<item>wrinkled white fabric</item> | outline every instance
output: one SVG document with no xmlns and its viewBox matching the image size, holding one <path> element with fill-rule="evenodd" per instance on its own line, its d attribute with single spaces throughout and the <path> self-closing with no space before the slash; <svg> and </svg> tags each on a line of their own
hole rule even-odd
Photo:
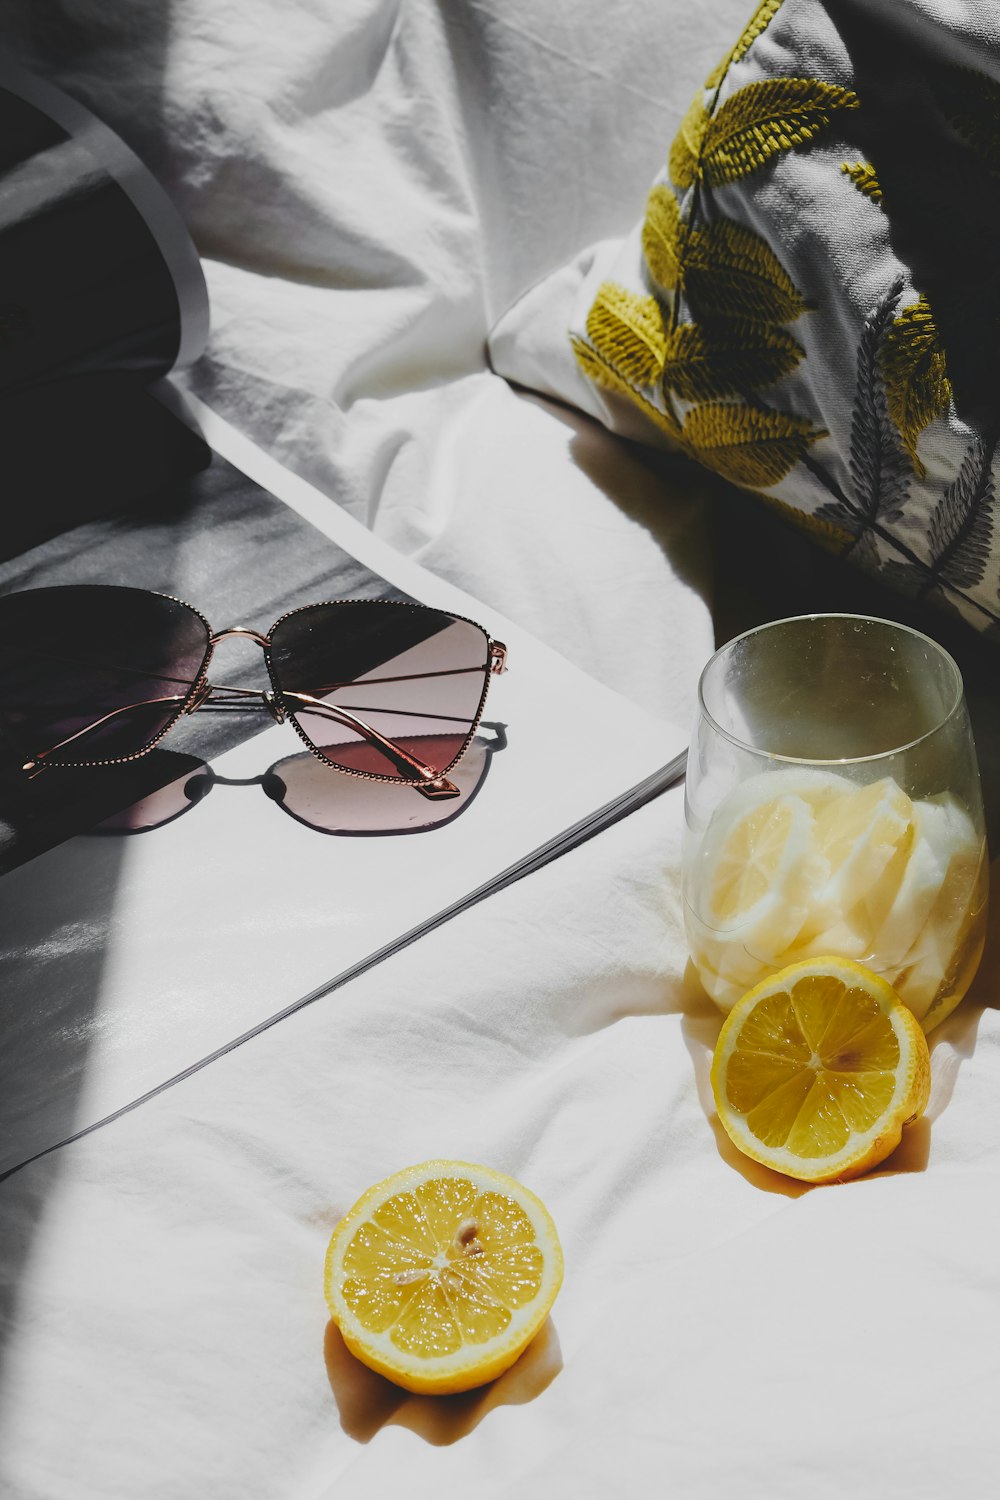
<svg viewBox="0 0 1000 1500">
<path fill-rule="evenodd" d="M 1000 1024 L 994 1011 L 995 959 L 935 1046 L 932 1122 L 913 1131 L 887 1171 L 848 1187 L 806 1191 L 739 1160 L 714 1121 L 706 1075 L 718 1018 L 686 978 L 678 879 L 683 796 L 679 789 L 117 1121 L 2 1183 L 0 1493 L 12 1500 L 348 1500 L 393 1494 L 601 1498 L 634 1491 L 731 1500 L 989 1495 L 999 1474 L 995 1435 Z M 55 12 L 8 0 L 11 47 L 102 114 L 156 170 L 189 221 L 205 261 L 215 323 L 208 355 L 188 378 L 222 414 L 403 551 L 467 589 L 645 707 L 688 723 L 698 671 L 712 648 L 709 559 L 700 503 L 588 420 L 514 393 L 484 367 L 483 342 L 495 316 L 540 276 L 630 223 L 692 93 L 745 19 L 750 0 L 701 5 L 355 0 L 194 0 L 109 10 L 102 0 L 72 0 Z M 568 1272 L 549 1324 L 518 1366 L 487 1390 L 447 1400 L 408 1397 L 355 1364 L 325 1320 L 322 1259 L 335 1220 L 373 1180 L 437 1154 L 485 1161 L 522 1179 L 547 1201 L 562 1235 Z"/>
<path fill-rule="evenodd" d="M 673 671 L 660 683 L 661 664 L 679 624 L 699 630 L 703 609 L 683 607 L 689 582 L 705 593 L 704 547 L 688 545 L 662 484 L 618 445 L 597 444 L 560 415 L 552 427 L 530 412 L 528 431 L 511 438 L 503 426 L 509 393 L 486 369 L 485 338 L 499 315 L 525 288 L 597 237 L 624 232 L 697 83 L 744 14 L 747 0 L 716 0 L 710 17 L 676 4 L 657 27 L 639 5 L 482 3 L 478 0 L 293 0 L 183 0 L 115 15 L 97 0 L 72 0 L 61 16 L 39 17 L 30 0 L 11 0 L 11 37 L 19 59 L 75 94 L 123 135 L 167 187 L 195 236 L 209 284 L 213 329 L 207 357 L 189 377 L 196 391 L 234 424 L 406 552 L 487 600 L 618 688 L 669 715 L 676 711 Z M 441 447 L 453 448 L 464 425 L 466 449 L 503 440 L 507 462 L 441 475 Z M 585 456 L 551 474 L 560 447 L 584 446 Z M 626 608 L 618 580 L 640 575 Z"/>
<path fill-rule="evenodd" d="M 735 1157 L 710 1114 L 706 1075 L 718 1020 L 684 983 L 675 881 L 682 796 L 673 793 L 128 1116 L 4 1184 L 5 1276 L 18 1278 L 5 1355 L 0 1458 L 4 1494 L 98 1500 L 205 1495 L 267 1500 L 384 1496 L 400 1484 L 427 1498 L 449 1489 L 599 1497 L 666 1483 L 685 1496 L 839 1497 L 848 1483 L 867 1496 L 990 1494 L 997 1460 L 992 1420 L 1000 1299 L 997 1259 L 998 1018 L 966 1002 L 935 1047 L 932 1122 L 913 1132 L 884 1175 L 812 1193 Z M 490 1161 L 534 1187 L 554 1211 L 567 1255 L 566 1282 L 538 1345 L 492 1388 L 451 1400 L 408 1397 L 354 1363 L 326 1321 L 321 1291 L 323 1249 L 337 1217 L 364 1187 L 398 1165 L 446 1153 Z"/>
</svg>

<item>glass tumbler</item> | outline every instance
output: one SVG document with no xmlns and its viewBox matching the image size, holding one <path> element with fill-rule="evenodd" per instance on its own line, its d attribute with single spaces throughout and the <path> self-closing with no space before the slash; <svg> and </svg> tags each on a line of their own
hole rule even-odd
<svg viewBox="0 0 1000 1500">
<path fill-rule="evenodd" d="M 683 880 L 685 925 L 691 957 L 706 992 L 725 1010 L 764 977 L 798 960 L 834 955 L 855 959 L 886 978 L 928 1030 L 942 1020 L 965 994 L 978 966 L 985 940 L 988 866 L 979 773 L 960 671 L 951 656 L 929 637 L 893 622 L 854 615 L 827 614 L 784 619 L 747 632 L 724 645 L 706 665 L 699 684 L 699 711 L 687 767 Z"/>
</svg>

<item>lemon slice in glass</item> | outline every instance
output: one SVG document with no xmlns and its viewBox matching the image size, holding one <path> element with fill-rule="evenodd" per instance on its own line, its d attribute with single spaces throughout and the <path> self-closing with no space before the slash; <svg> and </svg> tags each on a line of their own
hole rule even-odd
<svg viewBox="0 0 1000 1500">
<path fill-rule="evenodd" d="M 898 845 L 910 835 L 913 809 L 910 798 L 890 776 L 877 781 L 858 787 L 851 792 L 826 804 L 817 814 L 816 835 L 818 843 L 829 860 L 832 876 L 843 882 L 846 906 L 864 898 L 883 874 Z"/>
<path fill-rule="evenodd" d="M 491 1380 L 511 1366 L 542 1326 L 562 1282 L 563 1257 L 554 1222 L 540 1199 L 511 1177 L 486 1167 L 437 1159 L 405 1169 L 370 1188 L 340 1221 L 332 1236 L 326 1257 L 325 1292 L 330 1312 L 351 1352 L 368 1366 L 410 1391 L 443 1394 L 466 1390 Z"/>
<path fill-rule="evenodd" d="M 957 855 L 978 859 L 980 844 L 967 813 L 952 798 L 945 795 L 913 802 L 914 841 L 902 877 L 886 909 L 880 910 L 870 897 L 866 904 L 875 918 L 873 945 L 883 970 L 898 967 L 926 929 L 931 910 L 936 906 L 950 868 Z"/>
<path fill-rule="evenodd" d="M 851 960 L 829 956 L 788 966 L 756 986 L 735 1005 L 723 1025 L 715 1050 L 710 1078 L 720 1121 L 735 1145 L 747 1156 L 786 1175 L 816 1183 L 851 1179 L 882 1161 L 899 1144 L 904 1124 L 919 1116 L 926 1107 L 930 1080 L 928 1045 L 918 1022 L 885 980 Z"/>
<path fill-rule="evenodd" d="M 738 932 L 759 950 L 779 950 L 796 936 L 817 884 L 828 872 L 825 862 L 817 861 L 812 829 L 818 801 L 823 806 L 842 778 L 817 774 L 777 771 L 747 780 L 718 805 L 706 834 L 699 861 L 702 917 L 708 927 L 720 933 Z"/>
<path fill-rule="evenodd" d="M 692 954 L 707 992 L 721 1005 L 730 1007 L 794 940 L 813 910 L 816 894 L 829 879 L 829 863 L 815 845 L 814 830 L 816 816 L 830 801 L 851 791 L 851 783 L 839 775 L 815 770 L 790 768 L 757 775 L 738 786 L 718 803 L 687 881 L 687 928 Z"/>
<path fill-rule="evenodd" d="M 954 851 L 926 921 L 913 946 L 904 959 L 893 982 L 928 1031 L 940 1023 L 961 1000 L 976 973 L 985 942 L 987 873 L 985 843 L 969 842 Z"/>
<path fill-rule="evenodd" d="M 879 781 L 851 789 L 827 803 L 816 815 L 814 830 L 815 850 L 825 861 L 829 873 L 824 885 L 815 892 L 809 913 L 785 962 L 833 952 L 866 963 L 873 951 L 873 935 L 881 917 L 892 907 L 910 863 L 915 841 L 915 806 L 891 777 Z"/>
</svg>

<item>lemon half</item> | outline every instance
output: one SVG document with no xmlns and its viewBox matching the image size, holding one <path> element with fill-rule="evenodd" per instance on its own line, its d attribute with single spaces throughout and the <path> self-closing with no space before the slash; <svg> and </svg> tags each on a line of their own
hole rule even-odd
<svg viewBox="0 0 1000 1500">
<path fill-rule="evenodd" d="M 747 1156 L 784 1174 L 810 1182 L 827 1182 L 855 1177 L 883 1160 L 899 1144 L 904 1124 L 921 1115 L 927 1104 L 930 1075 L 928 1046 L 919 1023 L 885 980 L 851 960 L 828 956 L 791 965 L 758 984 L 735 1005 L 723 1025 L 715 1051 L 710 1079 L 720 1120 L 735 1145 Z"/>
<path fill-rule="evenodd" d="M 351 1352 L 371 1368 L 412 1392 L 444 1394 L 466 1390 L 494 1379 L 513 1364 L 543 1324 L 563 1279 L 563 1258 L 555 1224 L 541 1200 L 513 1178 L 486 1167 L 448 1160 L 435 1160 L 404 1169 L 370 1188 L 340 1221 L 330 1241 L 325 1265 L 325 1291 L 329 1310 Z"/>
</svg>

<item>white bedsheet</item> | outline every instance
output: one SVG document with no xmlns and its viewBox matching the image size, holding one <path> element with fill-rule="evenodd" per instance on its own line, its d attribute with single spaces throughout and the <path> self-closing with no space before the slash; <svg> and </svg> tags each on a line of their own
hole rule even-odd
<svg viewBox="0 0 1000 1500">
<path fill-rule="evenodd" d="M 934 1048 L 932 1110 L 883 1172 L 852 1186 L 808 1192 L 739 1160 L 714 1121 L 706 1075 L 718 1019 L 686 978 L 677 878 L 682 795 L 678 790 L 108 1127 L 23 1171 L 0 1187 L 4 1241 L 0 1493 L 14 1500 L 306 1500 L 451 1494 L 604 1497 L 638 1490 L 711 1500 L 990 1495 L 1000 1474 L 994 1415 L 1000 1341 L 1000 1023 L 994 1009 L 995 959 Z M 69 0 L 58 11 L 9 0 L 7 31 L 16 53 L 102 114 L 156 170 L 191 225 L 205 262 L 214 319 L 209 355 L 188 377 L 202 399 L 396 546 L 512 618 L 636 702 L 680 723 L 691 719 L 697 675 L 712 646 L 710 554 L 700 498 L 583 418 L 512 391 L 483 364 L 491 322 L 522 289 L 590 242 L 628 227 L 695 87 L 744 21 L 750 0 L 697 5 L 506 0 L 181 0 L 141 7 Z M 566 1248 L 567 1280 L 540 1341 L 495 1387 L 448 1401 L 407 1397 L 356 1365 L 327 1326 L 321 1291 L 323 1250 L 336 1218 L 372 1180 L 437 1154 L 484 1161 L 522 1177 L 552 1208 Z"/>
</svg>

